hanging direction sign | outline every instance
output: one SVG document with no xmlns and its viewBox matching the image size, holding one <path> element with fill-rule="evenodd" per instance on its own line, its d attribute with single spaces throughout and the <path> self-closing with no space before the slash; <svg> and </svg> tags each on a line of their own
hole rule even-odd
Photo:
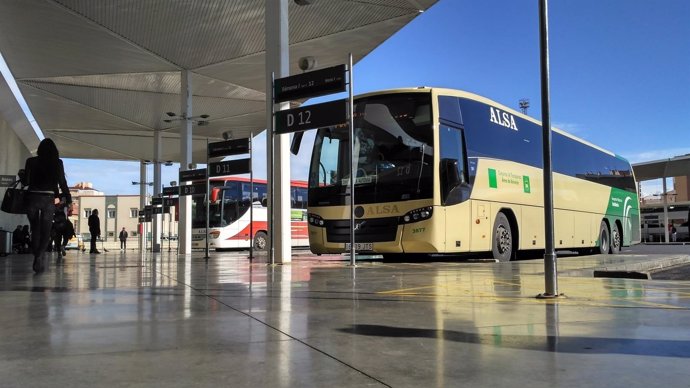
<svg viewBox="0 0 690 388">
<path fill-rule="evenodd" d="M 274 80 L 274 100 L 276 103 L 310 97 L 315 97 L 345 91 L 346 85 L 345 73 L 346 69 L 345 65 L 341 64 L 336 66 L 282 78 Z"/>
<path fill-rule="evenodd" d="M 153 207 L 153 214 L 163 214 L 163 207 L 161 206 L 157 206 Z"/>
<path fill-rule="evenodd" d="M 200 184 L 188 185 L 184 185 L 180 186 L 180 190 L 179 195 L 181 196 L 196 195 L 201 195 L 206 194 L 206 183 L 202 183 Z"/>
<path fill-rule="evenodd" d="M 8 187 L 12 185 L 16 180 L 16 176 L 12 175 L 0 175 L 0 187 Z"/>
<path fill-rule="evenodd" d="M 347 123 L 347 99 L 339 100 L 286 110 L 276 112 L 276 126 L 275 133 L 282 134 L 299 131 Z"/>
<path fill-rule="evenodd" d="M 179 202 L 179 198 L 163 198 L 163 206 L 167 207 L 176 206 Z"/>
<path fill-rule="evenodd" d="M 249 153 L 249 138 L 244 139 L 228 140 L 226 141 L 211 143 L 208 144 L 208 148 L 207 150 L 209 158 L 236 155 Z"/>
<path fill-rule="evenodd" d="M 194 170 L 190 170 L 180 171 L 179 174 L 179 178 L 180 182 L 191 181 L 206 179 L 206 169 L 196 169 Z"/>
<path fill-rule="evenodd" d="M 247 159 L 231 160 L 218 162 L 209 164 L 209 176 L 212 177 L 233 175 L 249 173 L 251 170 L 251 161 L 248 157 Z"/>
<path fill-rule="evenodd" d="M 151 200 L 151 205 L 162 205 L 163 201 L 163 198 L 159 197 L 153 197 Z"/>
<path fill-rule="evenodd" d="M 168 187 L 164 187 L 162 191 L 162 194 L 167 196 L 174 195 L 178 195 L 179 191 L 179 186 L 170 186 Z"/>
</svg>

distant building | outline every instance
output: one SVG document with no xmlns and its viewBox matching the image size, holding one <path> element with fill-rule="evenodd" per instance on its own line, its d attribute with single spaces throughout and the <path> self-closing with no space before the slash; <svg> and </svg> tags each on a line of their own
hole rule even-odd
<svg viewBox="0 0 690 388">
<path fill-rule="evenodd" d="M 85 240 L 90 240 L 90 235 L 88 225 L 88 218 L 94 209 L 98 209 L 100 222 L 101 236 L 105 241 L 118 241 L 119 232 L 124 228 L 128 232 L 129 238 L 134 238 L 139 236 L 139 195 L 83 195 L 79 197 L 80 206 L 79 204 L 80 211 L 74 214 L 78 217 L 77 230 L 83 236 Z M 170 235 L 177 236 L 177 223 L 175 220 L 175 208 L 172 206 L 170 214 L 164 214 L 161 229 L 161 234 L 166 237 Z"/>
<path fill-rule="evenodd" d="M 690 176 L 685 176 L 681 177 L 674 177 L 674 188 L 676 195 L 676 201 L 681 202 L 690 201 Z"/>
</svg>

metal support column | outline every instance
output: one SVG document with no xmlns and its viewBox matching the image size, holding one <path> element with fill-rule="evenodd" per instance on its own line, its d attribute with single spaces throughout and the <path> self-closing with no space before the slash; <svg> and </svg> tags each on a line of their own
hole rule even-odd
<svg viewBox="0 0 690 388">
<path fill-rule="evenodd" d="M 147 191 L 146 187 L 147 175 L 147 170 L 146 163 L 142 160 L 140 163 L 140 176 L 139 180 L 140 190 L 140 194 L 139 209 L 143 210 L 147 203 L 146 198 Z M 146 222 L 140 222 L 139 235 L 139 248 L 140 252 L 144 253 L 146 246 Z"/>
<path fill-rule="evenodd" d="M 178 253 L 183 255 L 187 254 L 191 254 L 191 212 L 192 196 L 179 196 L 179 202 L 178 245 Z M 192 155 L 192 120 L 181 120 L 180 137 L 180 171 L 190 170 L 193 162 Z M 184 117 L 192 117 L 192 106 L 191 75 L 188 70 L 182 70 L 181 75 L 181 115 Z M 187 182 L 179 182 L 180 186 Z"/>
<path fill-rule="evenodd" d="M 153 197 L 159 197 L 161 193 L 161 162 L 160 164 L 162 149 L 162 133 L 159 129 L 154 132 L 154 149 L 153 172 Z M 162 214 L 152 214 L 152 252 L 160 252 L 161 248 Z"/>
<path fill-rule="evenodd" d="M 666 183 L 667 178 L 665 175 L 662 179 L 663 199 L 664 223 L 663 221 L 664 229 L 664 242 L 668 244 L 670 240 L 669 237 L 669 227 L 668 212 L 667 189 L 667 181 Z"/>
<path fill-rule="evenodd" d="M 288 0 L 265 0 L 266 71 L 267 153 L 268 178 L 272 183 L 267 186 L 274 191 L 269 194 L 268 215 L 270 236 L 268 249 L 273 249 L 275 263 L 286 263 L 291 261 L 290 170 L 289 134 L 273 135 L 274 117 L 270 114 L 273 110 L 272 92 L 272 73 L 278 79 L 289 75 L 288 6 Z M 279 104 L 276 110 L 289 109 L 289 102 Z"/>
<path fill-rule="evenodd" d="M 542 113 L 543 165 L 544 200 L 545 242 L 544 266 L 545 272 L 545 293 L 539 296 L 545 298 L 558 297 L 557 268 L 554 238 L 553 184 L 552 179 L 551 138 L 550 109 L 549 64 L 548 35 L 548 0 L 539 0 L 540 46 L 541 99 Z"/>
</svg>

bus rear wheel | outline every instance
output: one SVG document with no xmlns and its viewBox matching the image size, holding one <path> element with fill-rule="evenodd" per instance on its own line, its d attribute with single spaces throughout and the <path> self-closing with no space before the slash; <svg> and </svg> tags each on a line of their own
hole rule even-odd
<svg viewBox="0 0 690 388">
<path fill-rule="evenodd" d="M 611 245 L 610 237 L 608 227 L 605 221 L 602 221 L 600 225 L 599 242 L 599 254 L 609 254 Z"/>
<path fill-rule="evenodd" d="M 262 251 L 267 249 L 268 243 L 268 237 L 266 233 L 262 231 L 260 231 L 255 234 L 253 242 L 254 248 Z"/>
<path fill-rule="evenodd" d="M 497 216 L 494 225 L 492 249 L 493 258 L 500 262 L 506 262 L 514 259 L 516 253 L 512 229 L 508 220 L 504 213 L 500 212 Z"/>
<path fill-rule="evenodd" d="M 622 234 L 620 230 L 618 223 L 614 223 L 611 232 L 611 253 L 615 254 L 620 252 L 621 251 L 622 243 Z"/>
</svg>

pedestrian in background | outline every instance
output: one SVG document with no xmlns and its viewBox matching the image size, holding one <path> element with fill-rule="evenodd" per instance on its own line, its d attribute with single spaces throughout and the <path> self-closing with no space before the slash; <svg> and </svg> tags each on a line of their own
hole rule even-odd
<svg viewBox="0 0 690 388">
<path fill-rule="evenodd" d="M 119 234 L 119 237 L 121 245 L 121 250 L 126 250 L 126 241 L 128 237 L 128 233 L 125 229 L 125 227 L 124 226 Z"/>
<path fill-rule="evenodd" d="M 100 220 L 98 216 L 98 210 L 94 209 L 88 219 L 88 223 L 90 234 L 91 234 L 90 249 L 89 253 L 93 253 L 97 254 L 101 253 L 96 249 L 96 240 L 100 237 L 101 233 L 100 226 Z"/>
<path fill-rule="evenodd" d="M 675 226 L 676 225 L 672 225 L 671 230 L 671 234 L 672 238 L 671 240 L 672 242 L 676 242 L 677 240 L 677 230 Z"/>
<path fill-rule="evenodd" d="M 45 252 L 51 238 L 51 232 L 56 203 L 61 196 L 67 204 L 71 203 L 71 196 L 66 182 L 63 162 L 59 157 L 59 153 L 55 144 L 51 139 L 45 138 L 40 143 L 37 150 L 37 157 L 27 158 L 24 171 L 20 177 L 23 185 L 28 187 L 28 202 L 26 211 L 31 227 L 31 251 L 34 256 L 33 268 L 34 272 L 39 273 L 44 271 Z"/>
</svg>

